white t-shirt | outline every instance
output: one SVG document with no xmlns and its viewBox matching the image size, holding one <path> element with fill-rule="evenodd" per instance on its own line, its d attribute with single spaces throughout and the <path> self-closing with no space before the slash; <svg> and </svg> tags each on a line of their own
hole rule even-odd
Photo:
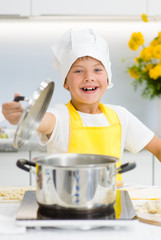
<svg viewBox="0 0 161 240">
<path fill-rule="evenodd" d="M 125 149 L 133 153 L 136 153 L 143 149 L 150 141 L 154 137 L 154 133 L 148 128 L 131 113 L 123 107 L 115 105 L 106 105 L 115 111 L 119 117 L 122 128 L 121 135 L 121 157 Z M 69 131 L 69 115 L 68 108 L 63 104 L 57 104 L 53 106 L 55 107 L 49 109 L 48 112 L 53 113 L 56 118 L 56 125 L 54 131 L 49 140 L 46 136 L 39 133 L 39 141 L 41 145 L 47 145 L 47 149 L 49 154 L 56 153 L 66 153 L 68 149 Z M 99 114 L 91 114 L 79 112 L 84 126 L 108 126 L 109 122 L 108 121 L 103 113 Z"/>
<path fill-rule="evenodd" d="M 2 110 L 0 106 L 0 122 L 4 121 L 4 116 L 2 114 Z"/>
</svg>

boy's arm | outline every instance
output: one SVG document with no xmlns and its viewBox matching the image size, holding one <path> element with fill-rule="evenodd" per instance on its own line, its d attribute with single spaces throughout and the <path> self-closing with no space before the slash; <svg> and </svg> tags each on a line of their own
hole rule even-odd
<svg viewBox="0 0 161 240">
<path fill-rule="evenodd" d="M 4 116 L 11 124 L 16 125 L 17 125 L 19 121 L 23 111 L 23 109 L 20 102 L 7 102 L 9 103 L 4 103 L 2 106 L 2 112 Z M 50 137 L 55 127 L 56 119 L 54 115 L 50 113 L 45 113 L 45 114 L 37 130 L 41 133 L 47 135 L 47 137 Z"/>
<path fill-rule="evenodd" d="M 49 138 L 54 130 L 56 121 L 56 117 L 52 114 L 47 112 L 47 114 L 46 112 L 38 128 L 37 127 L 37 131 L 43 134 L 47 135 L 48 139 Z"/>
<path fill-rule="evenodd" d="M 147 150 L 156 156 L 161 163 L 161 139 L 157 138 L 159 137 L 154 136 L 150 142 L 145 146 L 146 151 Z"/>
</svg>

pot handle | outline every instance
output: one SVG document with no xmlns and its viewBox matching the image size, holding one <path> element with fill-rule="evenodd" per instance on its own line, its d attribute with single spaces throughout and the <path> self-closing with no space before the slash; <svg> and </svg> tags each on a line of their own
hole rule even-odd
<svg viewBox="0 0 161 240">
<path fill-rule="evenodd" d="M 17 160 L 17 164 L 16 162 L 17 167 L 19 167 L 19 168 L 28 172 L 30 172 L 30 169 L 31 166 L 34 167 L 36 166 L 36 163 L 29 161 L 25 159 L 21 159 Z M 26 165 L 30 166 L 30 167 L 26 167 Z"/>
<path fill-rule="evenodd" d="M 13 101 L 17 102 L 22 101 L 29 101 L 29 99 L 23 96 L 19 96 L 15 97 Z"/>
<path fill-rule="evenodd" d="M 26 98 L 23 96 L 18 96 L 14 98 L 15 103 L 16 102 L 22 101 Z"/>
<path fill-rule="evenodd" d="M 126 172 L 135 168 L 136 167 L 136 163 L 134 162 L 130 162 L 126 163 L 122 165 L 116 169 L 118 174 Z"/>
</svg>

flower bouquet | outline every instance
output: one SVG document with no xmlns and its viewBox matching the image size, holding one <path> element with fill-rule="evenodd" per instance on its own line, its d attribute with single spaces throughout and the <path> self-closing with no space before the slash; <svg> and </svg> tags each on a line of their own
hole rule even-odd
<svg viewBox="0 0 161 240">
<path fill-rule="evenodd" d="M 128 43 L 129 47 L 131 50 L 135 51 L 140 47 L 142 47 L 141 51 L 139 56 L 135 57 L 135 61 L 132 66 L 128 67 L 128 71 L 129 75 L 133 78 L 132 84 L 134 87 L 134 89 L 136 89 L 140 86 L 142 86 L 142 96 L 146 98 L 152 99 L 157 96 L 157 97 L 161 97 L 161 32 L 159 32 L 157 36 L 150 42 L 149 46 L 144 46 L 144 38 L 141 32 L 134 32 L 131 36 L 131 37 Z"/>
</svg>

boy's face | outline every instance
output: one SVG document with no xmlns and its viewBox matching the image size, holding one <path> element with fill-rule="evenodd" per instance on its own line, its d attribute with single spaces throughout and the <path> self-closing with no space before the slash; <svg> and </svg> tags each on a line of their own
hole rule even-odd
<svg viewBox="0 0 161 240">
<path fill-rule="evenodd" d="M 71 96 L 71 100 L 74 106 L 79 110 L 82 104 L 83 105 L 87 105 L 98 104 L 101 98 L 106 90 L 108 86 L 108 78 L 107 73 L 104 67 L 100 61 L 91 57 L 84 57 L 76 60 L 68 73 L 66 80 L 64 84 L 64 87 L 70 91 Z"/>
</svg>

